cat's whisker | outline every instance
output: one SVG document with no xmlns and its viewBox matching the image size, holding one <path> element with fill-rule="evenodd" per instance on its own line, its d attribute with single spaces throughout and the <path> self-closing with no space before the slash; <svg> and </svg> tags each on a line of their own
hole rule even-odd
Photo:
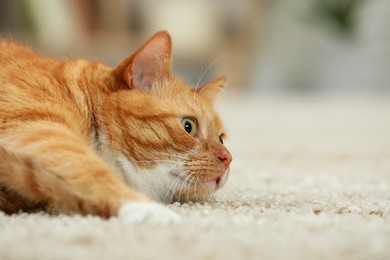
<svg viewBox="0 0 390 260">
<path fill-rule="evenodd" d="M 197 196 L 198 198 L 197 193 L 197 186 L 198 176 L 197 172 L 194 172 L 193 175 L 193 179 L 194 183 L 192 184 L 193 186 L 193 192 L 194 196 L 193 201 L 198 201 Z"/>
<path fill-rule="evenodd" d="M 195 178 L 193 174 L 190 174 L 191 178 L 189 184 L 187 188 L 187 201 L 189 201 L 190 195 L 191 190 L 190 189 Z"/>
<path fill-rule="evenodd" d="M 188 186 L 188 179 L 191 178 L 191 173 L 189 173 L 187 177 L 182 181 L 179 194 L 179 201 L 181 201 L 181 197 L 183 189 L 184 188 Z M 185 192 L 185 189 L 184 190 Z"/>
<path fill-rule="evenodd" d="M 174 184 L 182 179 L 182 177 L 184 177 L 186 173 L 184 170 L 183 172 L 182 172 L 179 174 L 177 176 L 174 180 L 169 189 L 170 191 L 172 188 L 172 187 Z"/>
<path fill-rule="evenodd" d="M 199 83 L 198 83 L 202 76 L 203 70 L 203 60 L 202 58 L 201 63 L 200 72 L 198 76 L 197 85 L 195 87 L 195 91 L 193 93 L 193 101 L 195 104 L 196 100 L 196 90 L 198 86 Z"/>
<path fill-rule="evenodd" d="M 164 195 L 164 200 L 168 202 L 169 203 L 171 203 L 173 199 L 174 193 L 174 189 L 173 189 L 176 184 L 180 179 L 180 174 L 172 183 L 167 191 L 165 197 Z M 168 196 L 170 196 L 169 200 L 168 197 Z"/>
<path fill-rule="evenodd" d="M 195 199 L 198 201 L 199 198 L 196 191 L 197 187 L 197 185 L 199 182 L 199 176 L 197 173 L 196 178 L 196 179 L 194 187 L 195 195 Z"/>
<path fill-rule="evenodd" d="M 176 194 L 175 193 L 177 190 L 178 192 L 178 194 L 179 196 L 181 192 L 180 188 L 178 191 L 177 189 L 178 186 L 181 180 L 182 179 L 178 179 L 174 187 L 173 188 L 171 196 L 171 202 Z M 181 201 L 179 200 L 181 199 L 177 198 L 178 201 Z"/>
<path fill-rule="evenodd" d="M 233 52 L 229 52 L 231 53 L 227 53 L 222 55 L 214 60 L 206 69 L 201 76 L 197 83 L 195 87 L 195 91 L 199 86 L 199 85 L 203 78 L 206 74 L 211 68 L 213 66 L 219 61 L 224 58 L 228 56 L 233 54 Z"/>
<path fill-rule="evenodd" d="M 198 177 L 197 174 L 193 174 L 193 176 L 194 184 L 192 184 L 194 188 L 193 191 L 194 197 L 194 201 L 197 201 L 196 194 L 197 194 L 196 190 L 196 186 Z"/>
<path fill-rule="evenodd" d="M 200 71 L 198 76 L 197 83 L 195 87 L 195 90 L 201 80 L 203 73 L 203 61 L 204 61 L 202 57 L 200 67 Z"/>
<path fill-rule="evenodd" d="M 183 172 L 178 175 L 175 179 L 170 186 L 170 187 L 167 192 L 165 197 L 168 198 L 169 193 L 171 193 L 170 203 L 171 202 L 172 202 L 175 190 L 177 185 L 181 179 L 186 173 L 184 170 Z"/>
<path fill-rule="evenodd" d="M 175 190 L 176 188 L 178 192 L 178 196 L 177 200 L 181 203 L 182 188 L 184 184 L 184 180 L 182 181 L 181 181 L 179 189 L 178 190 L 175 186 Z M 189 176 L 185 177 L 188 178 L 188 177 Z"/>
</svg>

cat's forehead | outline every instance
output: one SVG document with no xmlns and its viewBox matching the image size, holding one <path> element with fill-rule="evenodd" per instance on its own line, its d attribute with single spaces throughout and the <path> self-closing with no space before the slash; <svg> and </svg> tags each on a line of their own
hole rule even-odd
<svg viewBox="0 0 390 260">
<path fill-rule="evenodd" d="M 165 93 L 160 93 L 164 96 L 170 100 L 170 105 L 173 110 L 172 112 L 176 113 L 178 117 L 193 117 L 197 120 L 200 127 L 205 133 L 212 132 L 219 132 L 223 131 L 223 125 L 221 120 L 218 114 L 215 110 L 213 104 L 210 103 L 210 101 L 200 96 L 194 89 L 187 86 L 183 81 L 179 80 L 174 80 L 166 83 L 165 88 Z"/>
<path fill-rule="evenodd" d="M 220 136 L 221 134 L 225 134 L 225 130 L 222 121 L 219 116 L 215 111 L 213 106 L 207 107 L 209 106 L 204 106 L 199 108 L 201 112 L 200 113 L 197 119 L 201 133 L 204 138 L 209 138 L 213 139 L 217 136 Z"/>
<path fill-rule="evenodd" d="M 187 109 L 188 116 L 192 116 L 196 118 L 200 127 L 204 133 L 219 132 L 223 131 L 223 125 L 221 120 L 218 114 L 215 110 L 213 105 L 207 100 L 203 98 L 193 91 L 191 91 L 182 99 L 187 101 L 182 104 Z"/>
</svg>

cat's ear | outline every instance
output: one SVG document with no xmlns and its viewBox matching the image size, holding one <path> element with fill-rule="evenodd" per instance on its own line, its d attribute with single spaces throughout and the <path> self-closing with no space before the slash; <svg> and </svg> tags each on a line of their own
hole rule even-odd
<svg viewBox="0 0 390 260">
<path fill-rule="evenodd" d="M 167 31 L 159 31 L 147 41 L 129 58 L 120 63 L 116 69 L 120 71 L 119 74 L 126 83 L 129 88 L 135 88 L 148 92 L 152 86 L 171 77 L 171 69 L 172 59 L 171 55 L 172 47 L 171 37 Z"/>
<path fill-rule="evenodd" d="M 227 78 L 223 76 L 216 79 L 212 81 L 207 83 L 199 88 L 196 89 L 196 92 L 207 99 L 212 103 L 218 98 L 223 91 L 225 86 L 227 82 Z"/>
</svg>

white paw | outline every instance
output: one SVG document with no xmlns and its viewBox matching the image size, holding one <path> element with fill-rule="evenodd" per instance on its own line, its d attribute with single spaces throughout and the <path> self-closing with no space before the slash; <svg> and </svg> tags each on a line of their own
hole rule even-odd
<svg viewBox="0 0 390 260">
<path fill-rule="evenodd" d="M 173 211 L 166 207 L 160 204 L 147 202 L 131 202 L 125 204 L 121 206 L 118 212 L 118 218 L 122 221 L 128 223 L 140 224 L 141 223 L 156 223 L 161 224 L 176 223 L 181 221 L 181 217 Z"/>
</svg>

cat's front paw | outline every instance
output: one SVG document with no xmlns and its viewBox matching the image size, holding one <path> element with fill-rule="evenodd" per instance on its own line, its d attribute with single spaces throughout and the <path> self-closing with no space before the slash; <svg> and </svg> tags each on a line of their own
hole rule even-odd
<svg viewBox="0 0 390 260">
<path fill-rule="evenodd" d="M 181 217 L 173 211 L 166 207 L 160 204 L 147 202 L 130 202 L 121 206 L 118 212 L 118 218 L 122 221 L 128 223 L 138 224 L 143 223 L 156 223 L 161 224 L 176 223 L 181 221 Z"/>
</svg>

